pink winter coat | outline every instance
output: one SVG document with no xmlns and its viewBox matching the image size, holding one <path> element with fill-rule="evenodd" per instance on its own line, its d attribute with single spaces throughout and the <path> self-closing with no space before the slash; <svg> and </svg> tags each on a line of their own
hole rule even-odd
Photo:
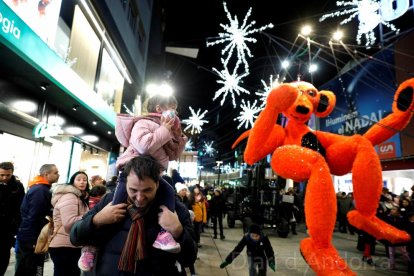
<svg viewBox="0 0 414 276">
<path fill-rule="evenodd" d="M 177 160 L 184 150 L 187 139 L 185 135 L 174 137 L 174 134 L 160 123 L 160 114 L 151 113 L 146 116 L 131 116 L 122 114 L 118 114 L 117 119 L 115 132 L 118 140 L 126 149 L 124 153 L 120 155 L 116 163 L 116 167 L 119 169 L 131 159 L 139 155 L 146 154 L 150 155 L 160 162 L 164 169 L 168 168 L 168 161 Z"/>
<path fill-rule="evenodd" d="M 50 247 L 54 248 L 59 247 L 76 247 L 70 242 L 70 238 L 69 236 L 72 225 L 77 221 L 81 219 L 84 214 L 89 210 L 88 206 L 81 200 L 81 191 L 72 185 L 68 184 L 59 184 L 53 190 L 52 198 L 51 202 L 53 207 L 54 207 L 53 214 L 54 227 L 55 235 L 50 244 Z"/>
</svg>

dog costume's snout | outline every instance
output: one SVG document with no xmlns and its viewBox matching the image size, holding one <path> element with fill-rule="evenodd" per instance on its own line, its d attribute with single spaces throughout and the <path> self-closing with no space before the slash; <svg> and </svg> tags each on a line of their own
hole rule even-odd
<svg viewBox="0 0 414 276">
<path fill-rule="evenodd" d="M 304 115 L 308 114 L 310 110 L 308 110 L 310 109 L 304 106 L 300 106 L 300 105 L 296 107 L 296 112 L 301 113 L 299 114 L 304 114 Z"/>
</svg>

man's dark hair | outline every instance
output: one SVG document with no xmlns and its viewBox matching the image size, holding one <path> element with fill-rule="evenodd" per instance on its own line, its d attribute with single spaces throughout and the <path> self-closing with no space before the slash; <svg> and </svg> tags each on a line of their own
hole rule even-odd
<svg viewBox="0 0 414 276">
<path fill-rule="evenodd" d="M 14 171 L 14 166 L 12 162 L 1 162 L 0 165 L 0 169 L 6 170 L 10 170 Z"/>
<path fill-rule="evenodd" d="M 158 183 L 160 179 L 160 173 L 162 170 L 162 166 L 157 160 L 152 157 L 148 155 L 142 155 L 134 158 L 125 164 L 124 171 L 125 176 L 129 175 L 131 171 L 134 171 L 138 178 L 142 181 L 146 176 Z"/>
</svg>

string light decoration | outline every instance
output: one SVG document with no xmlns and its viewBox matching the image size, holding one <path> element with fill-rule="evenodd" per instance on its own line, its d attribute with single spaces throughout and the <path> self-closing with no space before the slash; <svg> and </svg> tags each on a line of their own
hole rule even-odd
<svg viewBox="0 0 414 276">
<path fill-rule="evenodd" d="M 223 85 L 223 87 L 216 91 L 214 96 L 213 101 L 222 96 L 222 100 L 219 102 L 222 107 L 228 94 L 230 93 L 232 100 L 233 107 L 236 107 L 235 93 L 239 96 L 241 92 L 242 93 L 250 94 L 250 92 L 244 88 L 240 86 L 241 79 L 248 75 L 247 72 L 239 76 L 236 71 L 237 71 L 237 66 L 231 74 L 226 67 L 223 71 L 219 71 L 214 67 L 213 70 L 221 79 L 216 82 Z"/>
<path fill-rule="evenodd" d="M 249 101 L 245 102 L 243 98 L 241 101 L 241 105 L 242 111 L 241 111 L 239 116 L 235 118 L 234 117 L 234 121 L 238 121 L 240 122 L 236 129 L 239 129 L 244 123 L 244 128 L 247 129 L 251 128 L 253 125 L 254 121 L 257 117 L 257 113 L 258 113 L 263 109 L 260 107 L 256 106 L 257 104 L 257 100 L 255 100 L 252 105 Z"/>
<path fill-rule="evenodd" d="M 198 111 L 196 113 L 191 106 L 189 108 L 192 114 L 188 119 L 182 120 L 183 123 L 187 125 L 184 129 L 184 131 L 185 131 L 191 128 L 190 133 L 192 134 L 201 133 L 202 129 L 202 125 L 209 122 L 209 121 L 203 119 L 205 115 L 207 112 L 207 110 L 206 110 L 202 113 L 201 114 L 201 109 L 198 109 Z"/>
<path fill-rule="evenodd" d="M 214 142 L 212 141 L 210 142 L 205 142 L 204 147 L 203 145 L 203 149 L 206 155 L 210 156 L 208 157 L 213 157 L 216 150 L 213 148 L 213 144 Z"/>
<path fill-rule="evenodd" d="M 261 82 L 263 86 L 263 90 L 262 92 L 260 91 L 255 92 L 255 95 L 259 96 L 260 108 L 261 109 L 263 109 L 265 107 L 267 98 L 272 88 L 280 84 L 279 77 L 279 75 L 277 75 L 275 79 L 273 79 L 273 75 L 270 75 L 269 82 L 269 84 L 268 84 L 263 80 L 261 80 Z"/>
<path fill-rule="evenodd" d="M 381 5 L 380 1 L 370 0 L 354 0 L 350 1 L 337 1 L 336 4 L 339 7 L 346 7 L 350 6 L 352 8 L 347 8 L 337 11 L 323 15 L 319 20 L 321 22 L 329 18 L 339 17 L 345 15 L 349 15 L 347 18 L 340 22 L 341 26 L 351 21 L 352 19 L 357 18 L 359 21 L 358 30 L 356 40 L 359 45 L 363 44 L 362 43 L 362 37 L 364 36 L 366 41 L 364 45 L 368 48 L 374 44 L 376 40 L 374 29 L 380 24 L 382 24 L 398 34 L 400 30 L 394 25 L 385 20 L 380 11 L 381 9 Z"/>
<path fill-rule="evenodd" d="M 232 16 L 228 10 L 225 2 L 223 2 L 224 10 L 229 21 L 229 25 L 221 24 L 220 25 L 224 30 L 226 32 L 219 33 L 219 38 L 212 42 L 207 42 L 207 47 L 219 44 L 223 44 L 228 43 L 221 52 L 222 56 L 225 56 L 227 53 L 227 58 L 224 59 L 223 62 L 225 68 L 236 50 L 237 56 L 237 60 L 242 62 L 244 64 L 246 72 L 249 72 L 248 62 L 247 64 L 246 56 L 251 57 L 253 56 L 250 50 L 247 45 L 247 42 L 255 43 L 258 41 L 254 38 L 249 36 L 255 33 L 260 32 L 264 30 L 269 28 L 273 28 L 273 24 L 268 24 L 262 27 L 256 28 L 252 27 L 256 24 L 256 20 L 249 23 L 247 21 L 252 13 L 252 8 L 250 8 L 244 18 L 241 26 L 239 25 L 239 21 L 236 15 L 233 19 Z"/>
<path fill-rule="evenodd" d="M 224 32 L 219 33 L 219 38 L 211 42 L 207 42 L 207 47 L 222 44 L 227 44 L 221 52 L 222 57 L 221 60 L 224 69 L 220 71 L 215 68 L 212 70 L 221 78 L 216 82 L 224 86 L 216 92 L 213 101 L 222 96 L 222 99 L 220 103 L 222 107 L 228 94 L 231 93 L 233 107 L 236 107 L 235 93 L 238 97 L 242 93 L 250 94 L 250 92 L 240 86 L 243 78 L 249 74 L 249 65 L 245 57 L 251 57 L 253 56 L 246 43 L 254 43 L 258 42 L 255 38 L 251 37 L 252 34 L 257 33 L 269 28 L 273 28 L 273 24 L 268 24 L 264 26 L 256 28 L 254 26 L 257 22 L 253 20 L 249 24 L 248 20 L 252 12 L 252 8 L 249 9 L 240 26 L 237 16 L 232 16 L 228 10 L 225 1 L 223 5 L 229 24 L 219 24 L 224 30 Z M 232 57 L 236 59 L 236 60 L 233 70 L 228 68 L 229 62 Z M 240 75 L 238 71 L 242 71 Z"/>
<path fill-rule="evenodd" d="M 193 147 L 194 147 L 193 142 L 191 138 L 190 137 L 185 145 L 185 151 L 192 151 Z"/>
</svg>

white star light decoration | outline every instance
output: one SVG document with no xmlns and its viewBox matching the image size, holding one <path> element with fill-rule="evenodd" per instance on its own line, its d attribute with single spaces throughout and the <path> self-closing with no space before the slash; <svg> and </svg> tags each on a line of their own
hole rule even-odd
<svg viewBox="0 0 414 276">
<path fill-rule="evenodd" d="M 185 150 L 187 151 L 191 151 L 193 148 L 193 143 L 190 137 L 185 145 Z"/>
<path fill-rule="evenodd" d="M 213 145 L 213 142 L 205 142 L 204 146 L 203 148 L 207 156 L 208 154 L 211 158 L 214 154 L 215 150 L 212 145 Z"/>
<path fill-rule="evenodd" d="M 223 97 L 220 103 L 222 106 L 229 92 L 231 94 L 233 106 L 236 107 L 235 94 L 238 96 L 242 93 L 250 94 L 250 92 L 240 86 L 239 84 L 243 78 L 249 74 L 249 66 L 245 56 L 252 57 L 250 50 L 247 45 L 247 42 L 257 43 L 256 39 L 249 36 L 255 33 L 260 32 L 268 28 L 273 28 L 273 24 L 269 24 L 265 26 L 257 28 L 252 27 L 256 24 L 255 20 L 249 23 L 247 21 L 251 14 L 252 7 L 249 9 L 243 21 L 241 26 L 239 26 L 239 22 L 236 16 L 232 17 L 228 10 L 225 2 L 223 2 L 225 12 L 230 23 L 228 25 L 220 24 L 220 26 L 224 29 L 225 33 L 219 33 L 219 38 L 212 42 L 207 42 L 207 46 L 211 46 L 215 45 L 228 43 L 221 52 L 222 56 L 221 61 L 223 65 L 224 69 L 220 71 L 213 67 L 213 71 L 217 73 L 221 79 L 216 82 L 223 84 L 225 86 L 217 91 L 216 92 L 213 101 L 220 97 L 222 95 Z M 229 70 L 228 67 L 229 59 L 233 57 L 236 51 L 236 62 L 233 70 Z M 243 63 L 245 72 L 238 76 L 238 70 Z"/>
<path fill-rule="evenodd" d="M 338 17 L 344 15 L 349 15 L 349 17 L 340 22 L 341 26 L 349 22 L 354 18 L 357 17 L 359 21 L 358 31 L 356 39 L 358 44 L 360 45 L 363 34 L 366 40 L 365 46 L 368 47 L 372 46 L 375 43 L 376 39 L 374 32 L 374 30 L 379 24 L 383 24 L 398 34 L 399 30 L 392 24 L 384 20 L 380 13 L 381 5 L 380 1 L 370 0 L 353 0 L 351 1 L 337 1 L 336 4 L 339 7 L 351 6 L 354 8 L 345 9 L 331 13 L 323 15 L 319 20 L 321 22 L 328 18 Z"/>
<path fill-rule="evenodd" d="M 249 9 L 245 17 L 241 26 L 239 26 L 239 22 L 237 16 L 232 17 L 228 10 L 225 2 L 223 2 L 224 9 L 228 19 L 230 23 L 229 25 L 221 24 L 219 25 L 224 29 L 225 33 L 219 33 L 219 38 L 215 41 L 211 42 L 207 42 L 207 46 L 211 46 L 223 43 L 223 44 L 228 43 L 221 53 L 223 57 L 227 53 L 227 58 L 223 62 L 224 67 L 226 67 L 230 58 L 235 50 L 236 48 L 238 61 L 242 61 L 245 66 L 245 70 L 248 72 L 249 71 L 248 64 L 246 60 L 246 56 L 253 57 L 246 43 L 249 42 L 255 43 L 258 41 L 256 39 L 248 36 L 255 33 L 262 31 L 268 28 L 273 28 L 273 24 L 269 24 L 265 26 L 258 28 L 253 28 L 253 25 L 257 22 L 253 21 L 248 24 L 247 21 L 251 14 L 252 8 Z"/>
<path fill-rule="evenodd" d="M 275 87 L 280 84 L 279 80 L 279 76 L 278 74 L 274 80 L 273 79 L 273 75 L 270 75 L 269 85 L 264 80 L 260 80 L 263 85 L 263 92 L 255 92 L 255 95 L 259 96 L 260 108 L 262 109 L 265 107 L 267 98 L 269 94 L 273 87 Z"/>
<path fill-rule="evenodd" d="M 238 121 L 240 122 L 236 129 L 239 129 L 244 123 L 244 128 L 247 129 L 253 126 L 254 121 L 257 117 L 257 113 L 261 111 L 260 107 L 256 106 L 257 102 L 257 100 L 255 100 L 252 105 L 248 100 L 246 104 L 243 98 L 241 101 L 241 106 L 242 110 L 240 114 L 237 118 L 234 119 L 234 121 Z"/>
<path fill-rule="evenodd" d="M 206 110 L 201 114 L 200 115 L 201 109 L 198 109 L 197 113 L 196 114 L 191 106 L 189 108 L 191 112 L 192 115 L 189 118 L 182 121 L 184 123 L 188 125 L 184 128 L 184 132 L 185 131 L 190 128 L 191 128 L 190 132 L 191 134 L 200 133 L 202 130 L 202 128 L 201 128 L 204 123 L 208 123 L 208 121 L 203 119 L 204 117 L 207 112 L 207 110 Z"/>
<path fill-rule="evenodd" d="M 223 106 L 225 100 L 229 92 L 231 94 L 233 107 L 236 107 L 235 95 L 234 94 L 240 95 L 240 93 L 243 93 L 250 94 L 250 92 L 239 85 L 241 79 L 245 77 L 249 73 L 245 73 L 241 75 L 237 75 L 236 71 L 237 67 L 231 75 L 230 73 L 227 68 L 226 68 L 220 72 L 215 68 L 213 68 L 213 71 L 217 73 L 221 80 L 217 80 L 217 83 L 220 83 L 224 85 L 224 86 L 217 91 L 216 92 L 213 101 L 220 97 L 222 94 L 222 99 L 220 103 L 221 106 Z"/>
</svg>

